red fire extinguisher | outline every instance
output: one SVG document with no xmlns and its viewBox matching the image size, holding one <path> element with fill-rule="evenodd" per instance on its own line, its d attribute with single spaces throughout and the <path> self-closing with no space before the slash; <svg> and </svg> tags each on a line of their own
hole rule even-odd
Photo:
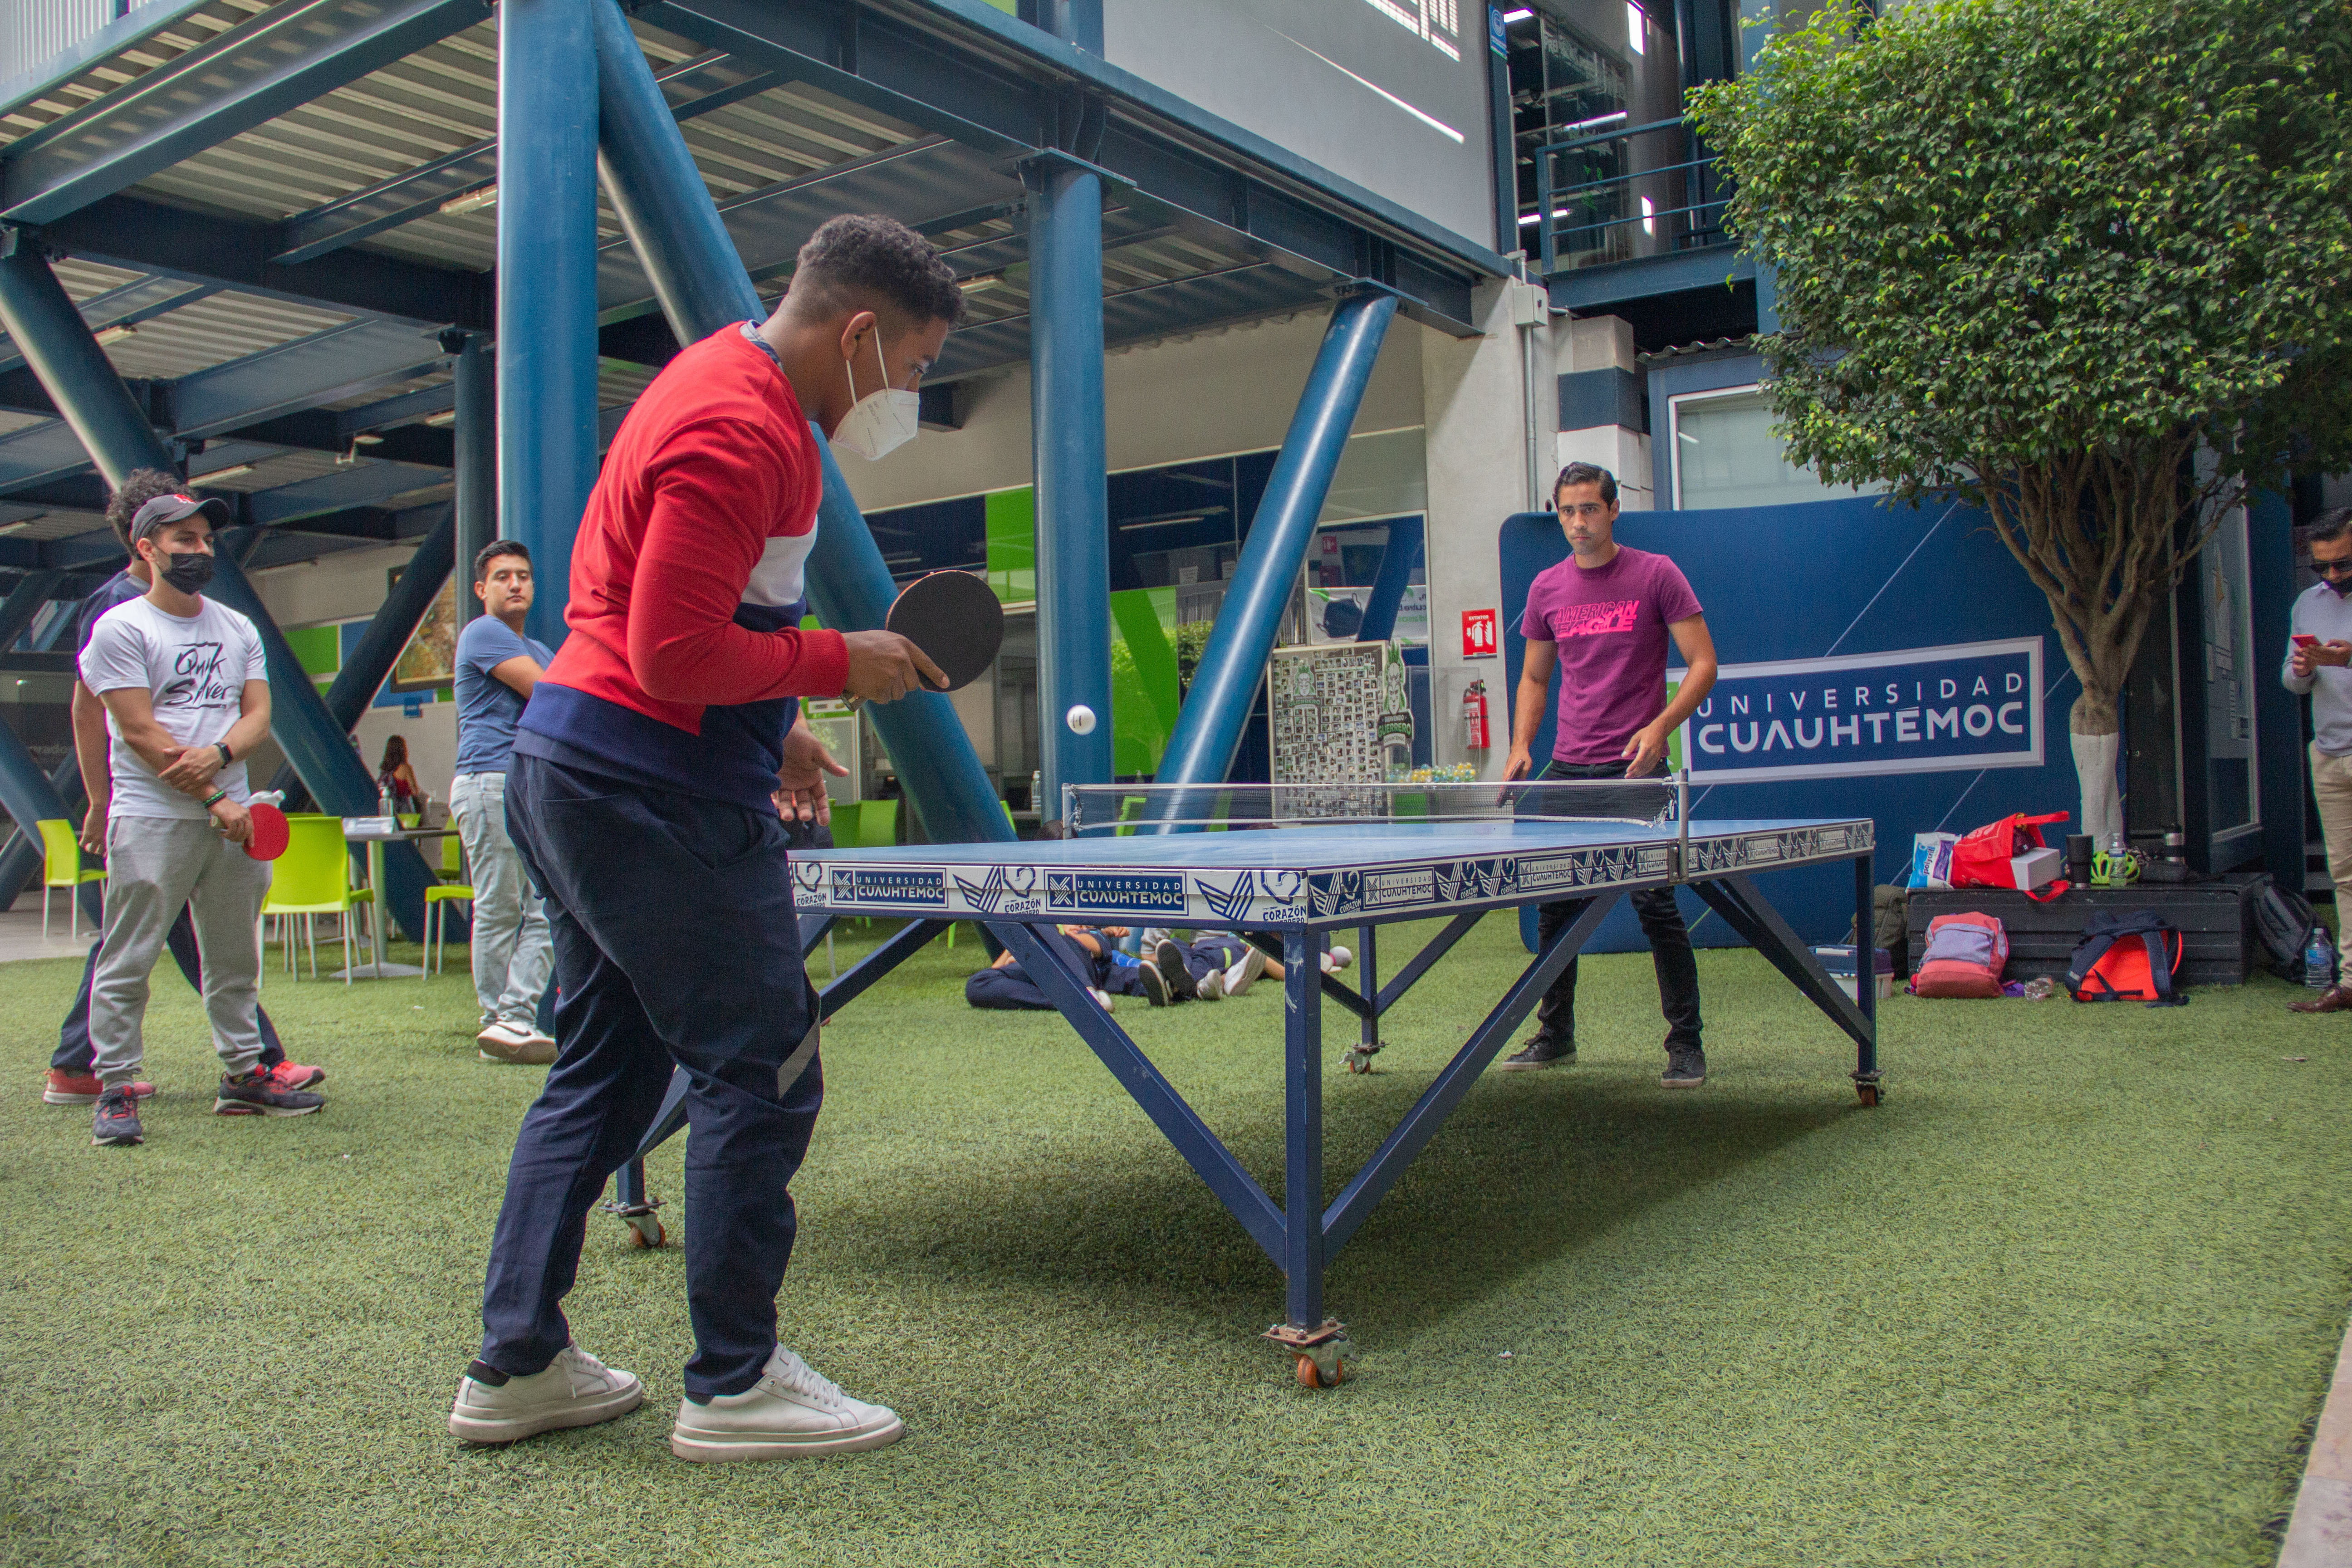
<svg viewBox="0 0 2352 1568">
<path fill-rule="evenodd" d="M 1465 748 L 1471 750 L 1485 750 L 1489 748 L 1487 702 L 1485 681 L 1481 679 L 1473 680 L 1465 690 L 1462 702 L 1462 720 Z"/>
</svg>

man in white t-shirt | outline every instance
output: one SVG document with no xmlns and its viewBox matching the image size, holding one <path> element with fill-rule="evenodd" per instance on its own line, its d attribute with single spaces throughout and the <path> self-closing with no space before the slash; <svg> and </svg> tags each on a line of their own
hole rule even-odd
<svg viewBox="0 0 2352 1568">
<path fill-rule="evenodd" d="M 271 872 L 243 849 L 250 836 L 245 757 L 268 732 L 270 702 L 261 641 L 249 619 L 201 595 L 212 574 L 214 525 L 228 517 L 223 501 L 173 493 L 141 506 L 129 527 L 131 551 L 150 568 L 150 590 L 101 616 L 79 658 L 81 680 L 104 703 L 112 742 L 103 933 L 91 996 L 89 1028 L 100 1089 L 92 1142 L 132 1145 L 143 1141 L 133 1088 L 143 1054 L 142 1029 L 151 973 L 183 905 L 193 914 L 202 960 L 204 1001 L 225 1073 L 213 1108 L 218 1114 L 300 1115 L 321 1108 L 321 1095 L 285 1088 L 257 1064 L 264 1046 L 257 1024 L 258 914 Z"/>
</svg>

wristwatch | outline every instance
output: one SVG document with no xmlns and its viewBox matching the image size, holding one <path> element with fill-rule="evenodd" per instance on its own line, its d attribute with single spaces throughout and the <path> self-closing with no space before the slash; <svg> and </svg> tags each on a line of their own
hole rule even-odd
<svg viewBox="0 0 2352 1568">
<path fill-rule="evenodd" d="M 226 767 L 234 762 L 234 757 L 230 748 L 225 741 L 214 742 L 222 756 L 222 766 Z"/>
</svg>

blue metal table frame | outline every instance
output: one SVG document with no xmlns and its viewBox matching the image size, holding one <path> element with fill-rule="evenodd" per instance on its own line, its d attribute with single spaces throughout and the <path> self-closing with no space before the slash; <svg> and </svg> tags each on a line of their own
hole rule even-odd
<svg viewBox="0 0 2352 1568">
<path fill-rule="evenodd" d="M 840 916 L 904 917 L 908 923 L 819 993 L 819 1017 L 827 1019 L 960 919 L 982 922 L 1013 955 L 1129 1094 L 1287 1278 L 1285 1320 L 1267 1334 L 1297 1360 L 1301 1383 L 1334 1384 L 1351 1347 L 1324 1305 L 1325 1268 L 1446 1120 L 1558 975 L 1625 893 L 1650 887 L 1687 885 L 1856 1044 L 1853 1080 L 1863 1105 L 1880 1102 L 1874 987 L 1850 991 L 1829 974 L 1754 884 L 1760 872 L 1850 860 L 1859 930 L 1870 930 L 1874 824 L 1862 820 L 1690 823 L 1687 830 L 1589 824 L 1493 822 L 826 851 L 793 858 L 804 952 Z M 1285 1202 L 1270 1197 L 1036 929 L 1070 922 L 1238 928 L 1285 965 Z M 1364 1023 L 1350 1067 L 1377 1047 L 1376 1024 L 1484 915 L 1519 905 L 1577 899 L 1591 901 L 1521 973 L 1386 1140 L 1328 1206 L 1324 1205 L 1322 1006 L 1328 998 Z M 663 1232 L 645 1184 L 643 1158 L 685 1124 L 682 1073 L 635 1155 L 617 1175 L 612 1205 L 640 1245 L 660 1246 Z M 1385 986 L 1374 984 L 1370 934 L 1381 924 L 1448 916 L 1450 921 Z M 1319 968 L 1324 931 L 1354 928 L 1363 934 L 1366 973 L 1361 991 Z"/>
</svg>

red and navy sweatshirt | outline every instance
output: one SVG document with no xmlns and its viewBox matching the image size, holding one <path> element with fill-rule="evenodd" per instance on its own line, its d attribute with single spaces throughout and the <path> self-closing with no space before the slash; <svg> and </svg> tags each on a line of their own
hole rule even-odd
<svg viewBox="0 0 2352 1568">
<path fill-rule="evenodd" d="M 572 547 L 565 639 L 520 720 L 515 751 L 646 788 L 675 790 L 768 810 L 798 695 L 838 695 L 846 680 L 846 649 L 838 632 L 798 630 L 805 607 L 803 565 L 814 543 L 824 469 L 812 428 L 773 355 L 731 325 L 683 351 L 651 383 L 622 426 L 593 489 Z"/>
</svg>

